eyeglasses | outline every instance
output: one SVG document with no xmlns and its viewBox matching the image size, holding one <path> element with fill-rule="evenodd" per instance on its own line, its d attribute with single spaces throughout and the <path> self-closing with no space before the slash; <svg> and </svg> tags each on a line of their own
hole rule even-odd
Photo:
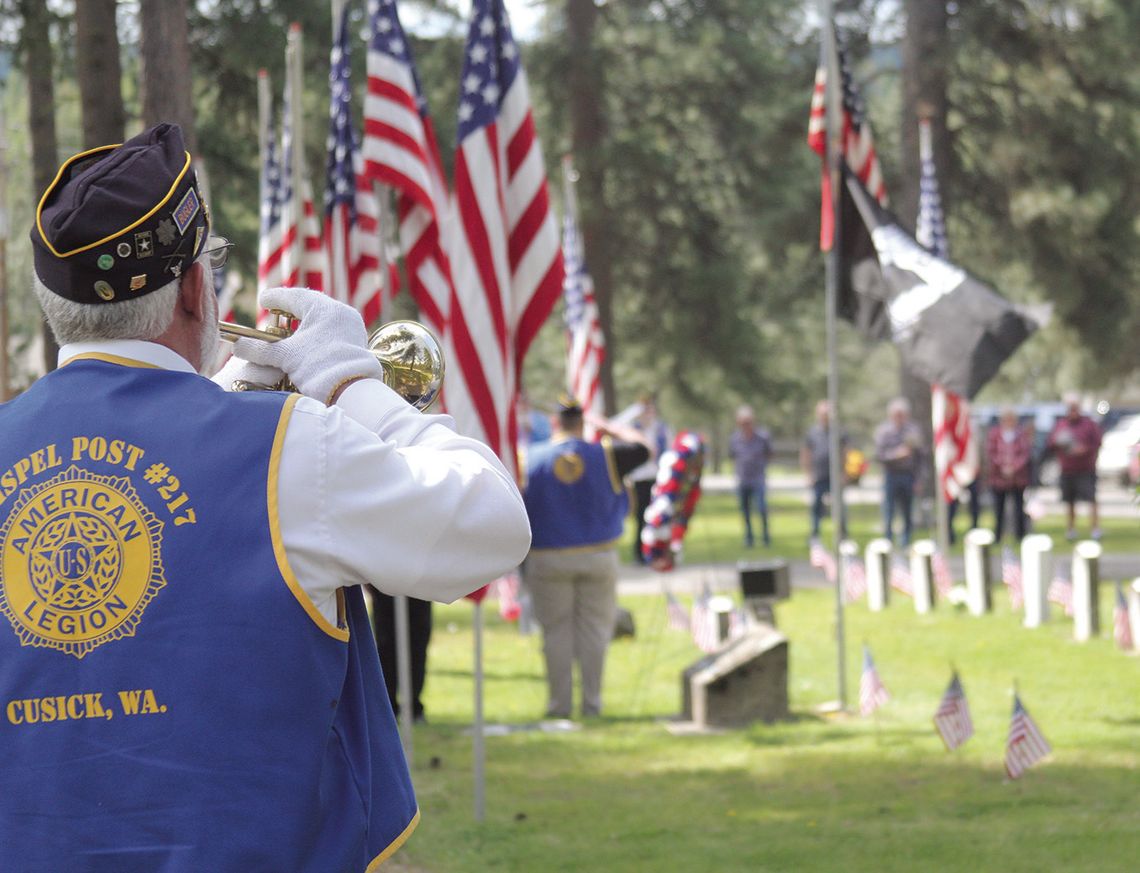
<svg viewBox="0 0 1140 873">
<path fill-rule="evenodd" d="M 209 256 L 211 268 L 214 270 L 218 270 L 224 267 L 227 261 L 229 250 L 234 244 L 225 238 L 217 235 L 211 235 L 207 241 L 207 245 L 203 253 Z"/>
</svg>

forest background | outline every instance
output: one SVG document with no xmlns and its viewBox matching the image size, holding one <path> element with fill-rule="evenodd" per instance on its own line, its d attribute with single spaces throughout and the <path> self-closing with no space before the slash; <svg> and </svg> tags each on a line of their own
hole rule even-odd
<svg viewBox="0 0 1140 873">
<path fill-rule="evenodd" d="M 820 159 L 805 146 L 808 108 L 819 51 L 819 5 L 789 0 L 507 0 L 522 48 L 556 207 L 560 198 L 559 158 L 574 152 L 587 263 L 595 281 L 610 354 L 604 377 L 611 409 L 621 409 L 645 390 L 656 390 L 667 421 L 707 432 L 715 454 L 726 442 L 736 405 L 750 402 L 779 439 L 795 440 L 825 390 L 824 263 L 818 248 Z M 1140 191 L 1134 165 L 1140 150 L 1140 71 L 1132 56 L 1140 34 L 1140 6 L 1128 0 L 867 0 L 838 4 L 854 76 L 862 89 L 895 212 L 913 229 L 918 197 L 917 113 L 930 112 L 952 258 L 1017 302 L 1052 302 L 1055 318 L 1008 362 L 976 402 L 1046 401 L 1073 387 L 1114 403 L 1140 404 L 1135 378 L 1140 366 Z M 39 314 L 28 284 L 33 201 L 68 154 L 136 132 L 158 117 L 182 120 L 208 169 L 216 228 L 237 243 L 232 258 L 245 281 L 238 310 L 248 320 L 254 311 L 258 214 L 257 70 L 266 67 L 280 96 L 287 24 L 300 21 L 304 31 L 306 150 L 316 196 L 323 189 L 331 16 L 328 5 L 305 0 L 45 0 L 0 0 L 0 63 L 11 233 L 6 258 L 14 387 L 26 387 L 44 358 Z M 448 171 L 451 166 L 467 5 L 399 0 Z M 902 390 L 921 401 L 927 389 L 906 377 L 890 344 L 871 346 L 842 325 L 839 349 L 841 408 L 846 428 L 865 441 L 889 398 Z M 530 352 L 523 378 L 537 405 L 550 407 L 564 380 L 564 338 L 559 305 Z M 349 0 L 354 22 L 353 84 L 364 94 L 367 15 L 364 0 Z"/>
</svg>

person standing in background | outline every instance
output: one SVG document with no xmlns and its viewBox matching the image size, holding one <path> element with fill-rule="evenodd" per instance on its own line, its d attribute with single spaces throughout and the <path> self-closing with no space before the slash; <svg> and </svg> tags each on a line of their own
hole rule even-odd
<svg viewBox="0 0 1140 873">
<path fill-rule="evenodd" d="M 1033 449 L 1031 432 L 1020 425 L 1016 411 L 1008 406 L 1001 410 L 998 423 L 988 433 L 986 443 L 986 459 L 988 467 L 988 480 L 994 501 L 995 524 L 994 529 L 995 541 L 1001 543 L 1005 528 L 1004 524 L 1007 499 L 1010 503 L 1016 540 L 1020 542 L 1026 534 L 1026 518 L 1024 510 L 1024 493 L 1030 482 L 1030 471 Z"/>
<path fill-rule="evenodd" d="M 641 550 L 641 535 L 645 524 L 644 517 L 651 500 L 652 487 L 656 480 L 658 460 L 669 445 L 671 438 L 670 429 L 659 417 L 654 394 L 648 392 L 641 395 L 636 403 L 614 418 L 614 423 L 620 426 L 631 426 L 641 433 L 650 451 L 650 458 L 630 472 L 628 478 L 634 493 L 635 533 L 633 541 L 633 563 L 644 564 L 645 560 Z"/>
<path fill-rule="evenodd" d="M 751 507 L 754 500 L 761 522 L 763 545 L 771 546 L 766 490 L 766 469 L 772 453 L 771 436 L 766 428 L 756 426 L 754 410 L 749 405 L 743 405 L 738 408 L 736 415 L 737 428 L 731 436 L 729 450 L 734 462 L 739 502 L 745 529 L 745 546 L 751 548 L 755 544 L 751 516 Z"/>
<path fill-rule="evenodd" d="M 815 407 L 816 422 L 810 427 L 805 435 L 800 452 L 800 462 L 812 493 L 812 501 L 810 507 L 811 529 L 809 540 L 818 539 L 826 501 L 831 490 L 830 467 L 830 403 L 826 400 L 820 400 Z M 841 453 L 845 454 L 848 442 L 846 434 L 840 432 Z M 845 536 L 845 517 L 841 521 L 841 536 Z"/>
<path fill-rule="evenodd" d="M 909 402 L 900 396 L 888 404 L 888 419 L 877 428 L 874 435 L 875 455 L 884 470 L 884 491 L 882 508 L 884 536 L 894 542 L 893 521 L 897 509 L 902 519 L 902 545 L 907 546 L 911 542 L 913 526 L 913 501 L 919 481 L 925 454 L 922 450 L 922 432 L 911 419 Z"/>
<path fill-rule="evenodd" d="M 602 679 L 605 655 L 615 627 L 618 561 L 616 543 L 621 536 L 629 500 L 621 479 L 650 456 L 642 434 L 634 428 L 592 417 L 589 422 L 601 441 L 588 443 L 583 437 L 585 413 L 575 398 L 565 398 L 560 406 L 559 431 L 551 442 L 534 446 L 528 454 L 523 494 L 533 533 L 532 547 L 523 569 L 533 597 L 536 616 L 542 628 L 548 690 L 547 717 L 565 719 L 572 715 L 573 669 L 577 662 L 581 685 L 580 713 L 588 718 L 600 715 L 602 710 Z"/>
<path fill-rule="evenodd" d="M 1096 497 L 1096 465 L 1101 439 L 1100 429 L 1091 419 L 1080 412 L 1080 395 L 1070 392 L 1063 397 L 1068 413 L 1056 422 L 1046 444 L 1046 449 L 1055 452 L 1060 465 L 1060 488 L 1062 501 L 1067 504 L 1067 525 L 1066 538 L 1071 541 L 1076 539 L 1075 520 L 1075 507 L 1077 502 L 1087 502 L 1090 506 L 1091 538 L 1099 540 L 1101 535 Z"/>
<path fill-rule="evenodd" d="M 396 716 L 400 714 L 400 702 L 398 698 L 398 658 L 396 632 L 395 598 L 366 585 L 364 590 L 371 603 L 371 623 L 378 650 L 385 685 Z M 409 649 L 413 720 L 419 724 L 426 721 L 422 695 L 426 680 L 427 655 L 433 624 L 431 601 L 407 597 L 409 640 Z"/>
</svg>

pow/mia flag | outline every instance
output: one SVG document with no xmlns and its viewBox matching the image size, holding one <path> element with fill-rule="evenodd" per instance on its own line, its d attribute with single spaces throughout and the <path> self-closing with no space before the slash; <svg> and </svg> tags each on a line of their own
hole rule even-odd
<svg viewBox="0 0 1140 873">
<path fill-rule="evenodd" d="M 928 252 L 871 196 L 855 176 L 845 169 L 841 245 L 844 263 L 840 285 L 839 315 L 854 323 L 870 339 L 890 339 L 899 347 L 905 367 L 915 376 L 972 399 L 1011 354 L 1048 318 L 1047 309 L 1035 314 L 1012 303 L 965 270 Z"/>
</svg>

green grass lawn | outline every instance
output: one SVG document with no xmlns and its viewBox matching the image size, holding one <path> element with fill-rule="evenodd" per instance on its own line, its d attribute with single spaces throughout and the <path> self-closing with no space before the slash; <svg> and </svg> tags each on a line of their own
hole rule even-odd
<svg viewBox="0 0 1140 873">
<path fill-rule="evenodd" d="M 437 607 L 425 702 L 430 724 L 416 727 L 413 771 L 424 820 L 398 861 L 429 873 L 476 871 L 1021 871 L 1133 871 L 1140 856 L 1140 659 L 1116 652 L 1110 639 L 1110 588 L 1102 589 L 1103 637 L 1078 646 L 1066 620 L 1026 631 L 1000 595 L 995 614 L 977 619 L 943 605 L 933 615 L 917 616 L 901 596 L 887 612 L 873 614 L 860 604 L 847 609 L 849 700 L 857 698 L 860 643 L 867 640 L 892 699 L 875 718 L 818 715 L 817 708 L 837 695 L 832 594 L 825 590 L 798 591 L 776 610 L 780 627 L 790 640 L 791 721 L 710 735 L 674 736 L 666 724 L 680 707 L 680 671 L 700 655 L 686 634 L 666 628 L 663 597 L 621 598 L 637 617 L 637 638 L 614 643 L 607 666 L 604 716 L 566 734 L 525 731 L 487 737 L 487 817 L 480 825 L 473 821 L 472 739 L 466 731 L 473 714 L 471 604 Z M 487 721 L 520 726 L 538 720 L 545 704 L 540 640 L 501 622 L 488 602 L 485 641 Z M 1002 761 L 1015 678 L 1024 703 L 1054 748 L 1054 755 L 1014 783 L 1005 783 Z M 954 663 L 959 668 L 978 733 L 963 748 L 948 754 L 930 721 Z"/>
</svg>

